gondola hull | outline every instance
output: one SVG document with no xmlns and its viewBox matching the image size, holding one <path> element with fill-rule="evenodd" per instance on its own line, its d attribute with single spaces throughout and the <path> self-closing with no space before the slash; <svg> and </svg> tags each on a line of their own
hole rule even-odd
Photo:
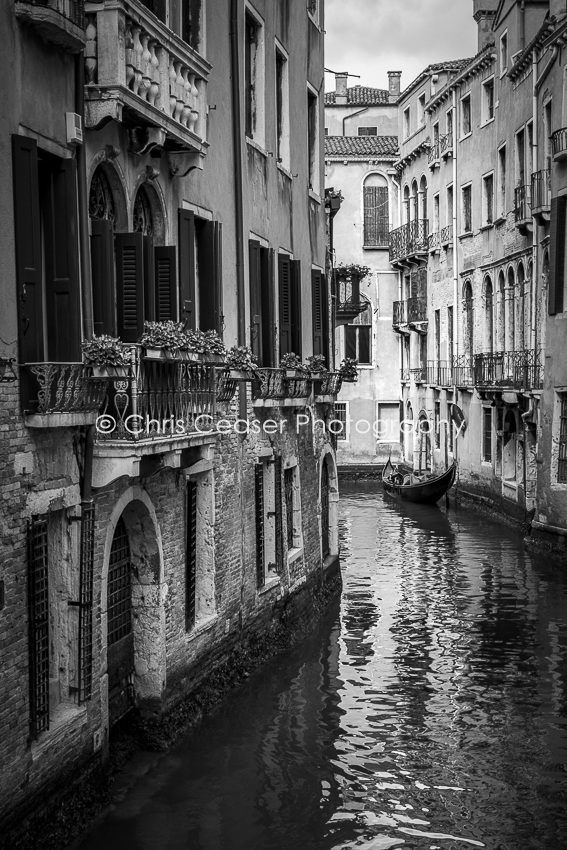
<svg viewBox="0 0 567 850">
<path fill-rule="evenodd" d="M 391 497 L 416 503 L 427 504 L 436 504 L 450 488 L 454 481 L 456 468 L 454 463 L 445 471 L 441 475 L 430 478 L 422 482 L 411 484 L 396 484 L 389 480 L 386 474 L 388 467 L 393 471 L 389 462 L 384 469 L 383 480 L 384 491 Z"/>
</svg>

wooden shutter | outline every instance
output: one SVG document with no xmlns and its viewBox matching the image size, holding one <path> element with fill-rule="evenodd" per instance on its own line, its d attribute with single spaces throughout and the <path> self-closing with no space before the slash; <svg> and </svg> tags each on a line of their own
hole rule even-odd
<svg viewBox="0 0 567 850">
<path fill-rule="evenodd" d="M 260 243 L 256 240 L 249 240 L 249 289 L 250 311 L 250 345 L 254 353 L 257 357 L 260 365 L 264 365 L 263 354 L 262 292 L 261 289 L 262 282 L 261 255 L 261 248 Z"/>
<path fill-rule="evenodd" d="M 180 305 L 180 319 L 185 322 L 188 328 L 194 329 L 196 325 L 195 294 L 195 229 L 194 214 L 191 210 L 179 209 L 178 216 L 179 277 Z"/>
<path fill-rule="evenodd" d="M 328 360 L 327 332 L 328 320 L 327 312 L 326 281 L 322 272 L 317 270 L 312 270 L 312 320 L 313 342 L 313 355 L 323 355 Z"/>
<path fill-rule="evenodd" d="M 293 259 L 290 263 L 291 274 L 292 312 L 292 340 L 293 350 L 297 355 L 301 357 L 302 351 L 302 326 L 301 303 L 301 262 Z"/>
<path fill-rule="evenodd" d="M 25 137 L 12 135 L 15 241 L 17 294 L 19 330 L 19 356 L 22 363 L 44 361 L 42 280 L 42 258 L 39 195 L 37 145 L 35 140 Z"/>
<path fill-rule="evenodd" d="M 198 235 L 199 291 L 199 325 L 202 330 L 215 330 L 219 333 L 222 333 L 222 236 L 222 226 L 218 222 L 208 221 L 202 221 L 199 226 Z"/>
<path fill-rule="evenodd" d="M 155 278 L 156 264 L 155 251 L 153 243 L 153 237 L 143 234 L 143 318 L 147 321 L 156 321 L 156 282 Z"/>
<path fill-rule="evenodd" d="M 196 611 L 196 581 L 197 557 L 197 482 L 190 479 L 187 483 L 187 506 L 186 529 L 186 629 L 190 630 L 195 625 Z"/>
<path fill-rule="evenodd" d="M 177 289 L 177 259 L 175 246 L 159 246 L 154 249 L 155 261 L 155 289 L 156 299 L 155 310 L 156 320 L 160 322 L 170 320 L 177 321 L 178 294 Z"/>
<path fill-rule="evenodd" d="M 49 610 L 48 563 L 48 540 L 47 519 L 43 517 L 32 517 L 28 524 L 28 599 L 29 621 L 29 673 L 30 695 L 30 724 L 32 737 L 49 728 Z"/>
<path fill-rule="evenodd" d="M 565 243 L 567 218 L 566 214 L 567 206 L 567 199 L 561 197 L 551 199 L 550 246 L 550 278 L 548 283 L 549 291 L 548 312 L 552 315 L 563 311 L 563 291 L 565 272 Z"/>
<path fill-rule="evenodd" d="M 260 253 L 261 287 L 262 343 L 262 364 L 267 367 L 273 367 L 275 363 L 275 342 L 274 338 L 275 318 L 274 291 L 274 250 L 261 247 Z"/>
<path fill-rule="evenodd" d="M 143 331 L 144 311 L 144 236 L 139 232 L 117 234 L 115 238 L 116 254 L 117 324 L 118 335 L 125 342 L 136 342 Z"/>
<path fill-rule="evenodd" d="M 279 306 L 279 329 L 280 357 L 285 354 L 293 351 L 292 298 L 291 262 L 288 256 L 279 254 L 278 259 Z"/>
<path fill-rule="evenodd" d="M 388 188 L 381 186 L 364 186 L 364 244 L 370 246 L 379 246 L 388 244 L 389 230 Z"/>
<path fill-rule="evenodd" d="M 357 336 L 357 327 L 347 325 L 344 330 L 345 338 L 345 358 L 349 358 L 358 359 L 356 342 Z"/>
<path fill-rule="evenodd" d="M 265 582 L 265 547 L 264 549 L 265 537 L 264 506 L 264 483 L 263 476 L 264 468 L 262 463 L 255 464 L 255 497 L 256 519 L 256 559 L 257 587 L 260 588 L 264 586 Z"/>
<path fill-rule="evenodd" d="M 276 560 L 276 571 L 279 575 L 283 572 L 284 564 L 283 525 L 282 462 L 282 457 L 279 455 L 274 458 L 274 492 L 275 514 L 275 538 Z"/>
<path fill-rule="evenodd" d="M 53 211 L 52 226 L 49 240 L 46 232 L 45 259 L 47 336 L 47 351 L 49 359 L 60 362 L 69 362 L 81 360 L 80 345 L 81 335 L 80 288 L 78 254 L 78 227 L 76 173 L 76 163 L 74 159 L 65 159 L 53 168 Z"/>
<path fill-rule="evenodd" d="M 98 335 L 103 334 L 116 335 L 115 302 L 114 237 L 112 223 L 105 219 L 92 219 L 91 224 L 91 261 L 94 333 Z"/>
</svg>

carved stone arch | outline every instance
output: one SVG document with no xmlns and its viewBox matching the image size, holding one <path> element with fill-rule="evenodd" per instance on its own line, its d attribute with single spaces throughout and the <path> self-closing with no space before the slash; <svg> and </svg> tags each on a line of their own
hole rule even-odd
<svg viewBox="0 0 567 850">
<path fill-rule="evenodd" d="M 136 230 L 136 224 L 134 220 L 137 202 L 139 199 L 139 192 L 146 198 L 151 212 L 152 224 L 152 233 L 154 245 L 164 245 L 168 243 L 168 230 L 167 209 L 163 189 L 157 179 L 148 179 L 147 170 L 139 175 L 134 186 L 131 203 L 132 213 L 132 227 Z"/>
<path fill-rule="evenodd" d="M 507 285 L 506 295 L 507 299 L 507 307 L 506 311 L 507 315 L 506 324 L 506 342 L 505 346 L 507 351 L 514 351 L 516 347 L 516 311 L 515 307 L 516 289 L 516 270 L 514 265 L 510 264 L 507 269 L 507 277 L 506 281 Z"/>
<path fill-rule="evenodd" d="M 128 197 L 124 175 L 117 162 L 108 160 L 106 152 L 102 151 L 93 158 L 88 178 L 89 204 L 93 181 L 96 177 L 99 168 L 111 190 L 114 209 L 114 232 L 128 232 L 130 219 Z"/>
<path fill-rule="evenodd" d="M 494 308 L 495 302 L 493 285 L 491 275 L 487 273 L 484 278 L 483 283 L 484 326 L 484 350 L 489 353 L 492 353 L 494 349 Z"/>
<path fill-rule="evenodd" d="M 328 475 L 328 509 L 329 557 L 337 556 L 339 552 L 338 531 L 338 507 L 339 501 L 338 478 L 338 474 L 335 455 L 331 446 L 327 444 L 323 449 L 320 457 L 319 472 L 319 477 L 320 535 L 320 539 L 323 540 L 323 526 L 324 522 L 322 512 L 325 500 L 322 492 L 323 474 L 324 466 L 326 463 Z"/>
<path fill-rule="evenodd" d="M 462 291 L 463 305 L 463 349 L 465 354 L 472 358 L 474 339 L 474 304 L 472 282 L 468 277 L 464 282 Z"/>
<path fill-rule="evenodd" d="M 102 675 L 107 683 L 108 677 L 107 647 L 108 643 L 108 614 L 107 610 L 109 563 L 115 531 L 119 521 L 123 522 L 127 533 L 130 552 L 131 567 L 134 655 L 134 687 L 135 701 L 143 711 L 150 712 L 159 711 L 166 684 L 165 610 L 164 605 L 165 592 L 162 542 L 160 529 L 154 507 L 147 493 L 141 487 L 135 486 L 127 489 L 119 498 L 106 525 L 106 531 L 101 582 L 101 615 Z M 104 724 L 108 730 L 108 714 L 104 714 Z M 103 713 L 108 710 L 103 701 Z"/>
</svg>

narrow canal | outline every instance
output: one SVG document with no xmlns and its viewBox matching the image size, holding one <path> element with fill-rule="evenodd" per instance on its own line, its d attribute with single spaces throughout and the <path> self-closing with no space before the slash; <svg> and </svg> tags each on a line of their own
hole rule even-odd
<svg viewBox="0 0 567 850">
<path fill-rule="evenodd" d="M 332 848 L 427 850 L 484 847 L 494 850 L 557 850 L 567 847 L 567 582 L 547 565 L 530 560 L 514 532 L 464 511 L 385 503 L 381 491 L 350 492 L 344 488 L 341 499 L 342 597 L 310 640 L 256 674 L 172 752 L 153 758 L 151 768 L 77 846 L 84 850 L 325 850 Z"/>
</svg>

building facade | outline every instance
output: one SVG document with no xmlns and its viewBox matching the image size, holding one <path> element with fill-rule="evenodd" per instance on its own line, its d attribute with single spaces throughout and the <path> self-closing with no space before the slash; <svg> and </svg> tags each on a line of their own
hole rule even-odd
<svg viewBox="0 0 567 850">
<path fill-rule="evenodd" d="M 334 448 L 326 424 L 333 416 L 333 388 L 290 377 L 278 364 L 285 353 L 328 355 L 333 346 L 327 290 L 323 174 L 323 3 L 294 0 L 178 3 L 174 0 L 46 0 L 9 0 L 0 11 L 0 41 L 15 78 L 0 119 L 5 191 L 2 195 L 2 270 L 0 451 L 2 514 L 0 632 L 4 654 L 1 705 L 0 829 L 7 835 L 78 775 L 107 758 L 112 728 L 134 708 L 157 723 L 246 642 L 268 636 L 295 607 L 306 622 L 313 614 L 313 601 L 326 583 L 338 583 L 337 482 Z M 208 359 L 162 359 L 139 344 L 146 322 L 184 321 L 186 328 L 217 332 L 228 346 L 250 346 L 259 360 L 255 381 L 235 381 Z M 81 361 L 81 342 L 94 334 L 116 336 L 129 345 L 129 365 L 121 377 L 97 378 Z"/>
<path fill-rule="evenodd" d="M 336 407 L 337 419 L 343 422 L 342 430 L 337 424 L 337 456 L 339 465 L 384 463 L 389 456 L 399 460 L 399 386 L 397 370 L 390 368 L 398 356 L 396 335 L 392 328 L 392 307 L 398 296 L 397 275 L 390 266 L 388 253 L 389 233 L 398 217 L 397 173 L 393 167 L 398 158 L 397 98 L 400 90 L 400 73 L 391 71 L 388 90 L 358 86 L 347 87 L 347 74 L 336 74 L 336 91 L 325 94 L 325 158 L 327 186 L 344 196 L 340 213 L 334 221 L 334 264 L 336 269 L 335 318 L 337 327 L 335 357 L 336 363 L 348 357 L 359 360 L 359 378 L 355 384 L 343 383 Z M 353 266 L 368 269 L 367 275 L 359 282 L 354 296 L 350 289 L 352 281 L 340 276 L 338 272 Z"/>
</svg>

